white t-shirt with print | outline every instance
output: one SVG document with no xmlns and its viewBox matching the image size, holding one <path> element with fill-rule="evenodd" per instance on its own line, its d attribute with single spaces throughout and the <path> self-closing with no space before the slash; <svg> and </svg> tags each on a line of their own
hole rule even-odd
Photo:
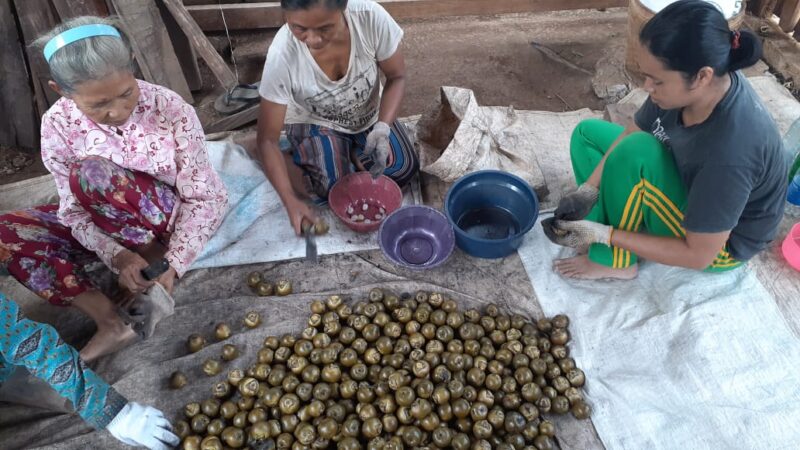
<svg viewBox="0 0 800 450">
<path fill-rule="evenodd" d="M 338 81 L 331 81 L 314 60 L 307 46 L 296 38 L 286 24 L 278 32 L 269 48 L 259 90 L 260 95 L 266 100 L 287 106 L 285 124 L 311 123 L 347 133 L 359 133 L 369 128 L 377 121 L 382 90 L 378 62 L 387 60 L 394 55 L 403 36 L 403 31 L 383 7 L 373 0 L 350 0 L 344 14 L 349 26 L 351 41 L 350 61 L 346 75 Z"/>
</svg>

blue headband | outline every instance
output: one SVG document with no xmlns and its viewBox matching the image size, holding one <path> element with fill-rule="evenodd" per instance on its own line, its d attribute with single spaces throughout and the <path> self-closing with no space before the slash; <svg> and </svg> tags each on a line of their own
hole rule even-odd
<svg viewBox="0 0 800 450">
<path fill-rule="evenodd" d="M 91 37 L 100 36 L 110 36 L 121 37 L 119 31 L 112 26 L 103 24 L 88 24 L 66 30 L 53 38 L 46 44 L 43 51 L 45 59 L 48 63 L 54 54 L 63 47 L 80 40 Z"/>
</svg>

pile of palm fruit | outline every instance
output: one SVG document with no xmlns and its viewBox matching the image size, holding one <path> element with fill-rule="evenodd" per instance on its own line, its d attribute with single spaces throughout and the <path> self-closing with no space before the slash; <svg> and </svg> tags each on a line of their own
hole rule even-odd
<svg viewBox="0 0 800 450">
<path fill-rule="evenodd" d="M 184 406 L 184 419 L 174 424 L 184 450 L 267 449 L 391 449 L 414 448 L 492 449 L 548 449 L 556 447 L 554 424 L 542 415 L 570 413 L 579 419 L 589 418 L 590 409 L 580 392 L 586 378 L 569 355 L 569 319 L 563 315 L 532 322 L 520 315 L 505 315 L 493 304 L 482 313 L 475 309 L 460 311 L 455 301 L 439 293 L 396 294 L 375 288 L 361 301 L 351 303 L 336 295 L 312 303 L 307 327 L 299 335 L 267 336 L 254 364 L 244 371 L 237 368 L 213 386 L 211 399 Z M 208 360 L 202 367 L 208 376 L 221 372 L 220 361 Z M 238 357 L 238 350 L 232 345 L 223 347 L 223 359 Z M 261 318 L 250 312 L 244 320 L 248 327 L 258 327 Z M 192 336 L 187 344 L 192 352 L 202 347 L 199 336 Z M 230 337 L 230 329 L 218 326 L 215 332 L 218 339 Z M 173 373 L 173 388 L 185 384 L 185 380 Z"/>
</svg>

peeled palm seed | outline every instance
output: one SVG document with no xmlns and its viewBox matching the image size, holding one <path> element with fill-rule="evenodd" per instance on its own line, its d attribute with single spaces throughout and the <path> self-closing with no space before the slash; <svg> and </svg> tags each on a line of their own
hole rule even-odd
<svg viewBox="0 0 800 450">
<path fill-rule="evenodd" d="M 270 282 L 266 281 L 262 281 L 257 284 L 256 289 L 257 294 L 262 297 L 271 296 L 275 291 L 275 287 Z"/>
<path fill-rule="evenodd" d="M 221 363 L 217 360 L 213 359 L 206 359 L 202 365 L 202 371 L 208 376 L 212 376 L 216 375 L 220 372 L 222 367 Z"/>
<path fill-rule="evenodd" d="M 275 289 L 275 293 L 279 296 L 284 296 L 288 295 L 292 293 L 292 283 L 288 280 L 281 280 L 276 283 Z"/>
<path fill-rule="evenodd" d="M 255 328 L 259 326 L 261 322 L 261 317 L 259 313 L 255 312 L 248 312 L 244 319 L 244 324 L 249 328 Z"/>
</svg>

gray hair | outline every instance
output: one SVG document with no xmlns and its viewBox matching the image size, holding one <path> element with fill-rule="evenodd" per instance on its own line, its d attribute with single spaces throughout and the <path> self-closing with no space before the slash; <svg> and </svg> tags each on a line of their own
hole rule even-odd
<svg viewBox="0 0 800 450">
<path fill-rule="evenodd" d="M 48 63 L 51 76 L 63 91 L 67 93 L 73 93 L 78 85 L 86 81 L 97 80 L 117 72 L 134 72 L 135 68 L 129 39 L 121 26 L 121 22 L 114 18 L 105 18 L 90 16 L 82 16 L 65 21 L 34 41 L 31 45 L 41 51 L 52 38 L 67 30 L 78 26 L 90 24 L 103 24 L 113 26 L 119 31 L 122 38 L 111 36 L 95 36 L 76 41 L 63 47 L 55 52 Z"/>
</svg>

